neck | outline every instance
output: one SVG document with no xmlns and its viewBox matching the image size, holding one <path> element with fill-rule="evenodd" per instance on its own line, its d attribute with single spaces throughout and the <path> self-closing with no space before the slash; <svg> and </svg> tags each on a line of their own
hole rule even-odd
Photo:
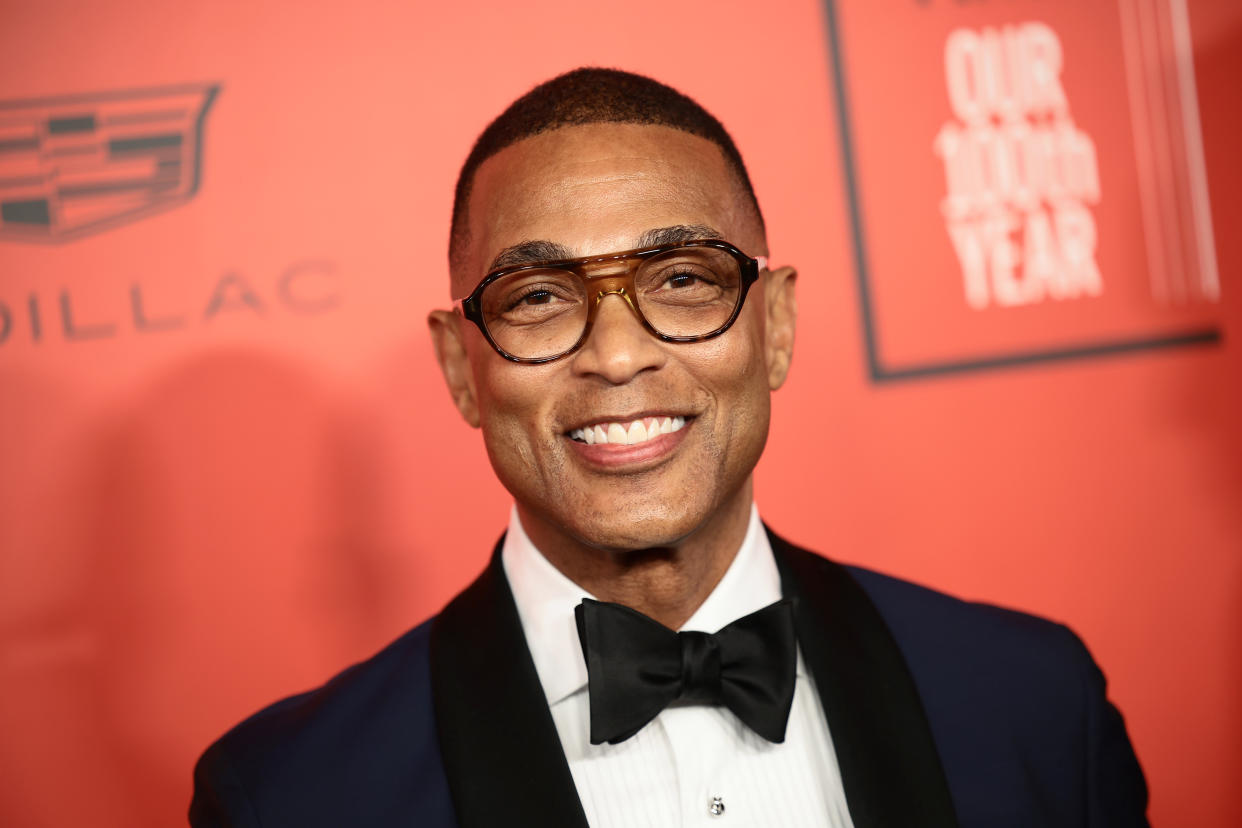
<svg viewBox="0 0 1242 828">
<path fill-rule="evenodd" d="M 518 513 L 524 529 L 536 547 L 564 575 L 601 600 L 622 604 L 645 614 L 671 629 L 678 629 L 689 619 L 721 580 L 740 548 L 748 529 L 753 495 L 751 481 L 747 482 L 706 521 L 687 535 L 670 544 L 638 549 L 612 549 L 592 546 L 548 525 L 518 503 Z"/>
</svg>

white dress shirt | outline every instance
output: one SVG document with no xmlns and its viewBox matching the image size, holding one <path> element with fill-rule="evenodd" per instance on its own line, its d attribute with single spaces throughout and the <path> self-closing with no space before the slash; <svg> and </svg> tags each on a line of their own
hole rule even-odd
<svg viewBox="0 0 1242 828">
<path fill-rule="evenodd" d="M 589 824 L 594 828 L 690 828 L 694 826 L 765 828 L 852 828 L 831 736 L 815 687 L 799 652 L 795 693 L 784 743 L 774 745 L 754 733 L 726 708 L 702 705 L 669 707 L 631 738 L 617 745 L 590 743 L 588 677 L 574 618 L 574 608 L 585 597 L 594 597 L 563 575 L 533 546 L 513 509 L 501 559 L 512 590 L 528 644 Z M 756 508 L 752 507 L 749 531 L 723 579 L 681 629 L 712 632 L 781 598 L 779 574 Z"/>
</svg>

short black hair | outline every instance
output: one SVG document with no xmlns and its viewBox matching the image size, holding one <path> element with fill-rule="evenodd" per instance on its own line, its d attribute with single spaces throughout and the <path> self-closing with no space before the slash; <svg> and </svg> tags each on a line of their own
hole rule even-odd
<svg viewBox="0 0 1242 828">
<path fill-rule="evenodd" d="M 746 167 L 734 142 L 721 123 L 694 100 L 674 89 L 648 77 L 616 69 L 583 66 L 540 84 L 515 101 L 480 134 L 462 167 L 456 185 L 449 248 L 450 266 L 455 268 L 468 242 L 467 207 L 475 175 L 480 165 L 498 152 L 526 138 L 565 126 L 605 123 L 628 123 L 665 126 L 706 139 L 719 147 L 729 167 L 735 174 L 762 228 L 763 218 Z"/>
</svg>

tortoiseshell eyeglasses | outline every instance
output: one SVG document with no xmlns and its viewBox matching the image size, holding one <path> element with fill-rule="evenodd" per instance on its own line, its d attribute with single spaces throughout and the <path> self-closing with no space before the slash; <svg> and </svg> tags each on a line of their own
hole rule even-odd
<svg viewBox="0 0 1242 828">
<path fill-rule="evenodd" d="M 489 273 L 461 304 L 463 315 L 478 326 L 491 345 L 505 358 L 518 363 L 546 363 L 573 353 L 587 340 L 601 299 L 615 294 L 624 300 L 651 334 L 666 342 L 699 342 L 722 334 L 736 321 L 751 285 L 766 266 L 766 258 L 751 258 L 724 240 L 701 240 L 597 256 L 501 268 Z"/>
</svg>

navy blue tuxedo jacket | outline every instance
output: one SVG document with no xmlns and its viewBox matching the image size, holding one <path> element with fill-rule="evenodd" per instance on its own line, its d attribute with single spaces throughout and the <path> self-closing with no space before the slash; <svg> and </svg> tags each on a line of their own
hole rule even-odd
<svg viewBox="0 0 1242 828">
<path fill-rule="evenodd" d="M 1119 714 L 1105 698 L 1104 678 L 1079 640 L 1065 627 L 1027 615 L 959 600 L 863 569 L 846 567 L 797 548 L 770 533 L 785 594 L 794 599 L 798 639 L 827 715 L 855 828 L 1146 826 L 1146 786 Z M 526 826 L 584 828 L 586 823 L 497 553 L 486 571 L 436 617 L 314 691 L 280 701 L 237 726 L 209 748 L 196 765 L 190 820 L 194 827 L 309 828 Z"/>
</svg>

